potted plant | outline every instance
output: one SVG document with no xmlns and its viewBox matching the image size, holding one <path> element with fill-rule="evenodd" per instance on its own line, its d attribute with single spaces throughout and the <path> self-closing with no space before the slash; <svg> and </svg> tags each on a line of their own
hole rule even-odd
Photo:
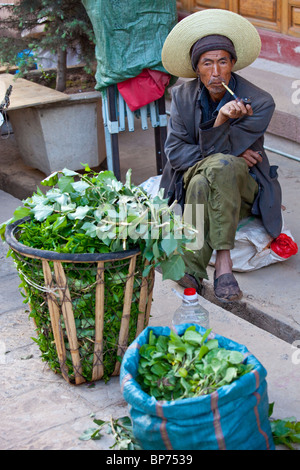
<svg viewBox="0 0 300 470">
<path fill-rule="evenodd" d="M 83 174 L 67 169 L 56 172 L 41 182 L 50 188 L 44 193 L 39 189 L 18 208 L 11 219 L 0 226 L 0 234 L 10 247 L 9 253 L 14 259 L 25 293 L 25 302 L 30 305 L 30 314 L 36 325 L 38 343 L 42 357 L 54 371 L 60 372 L 67 381 L 77 384 L 87 381 L 102 379 L 108 380 L 110 376 L 119 374 L 121 360 L 127 347 L 148 324 L 151 306 L 155 267 L 160 265 L 164 279 L 179 280 L 184 274 L 183 254 L 188 242 L 195 236 L 196 230 L 184 222 L 159 194 L 151 199 L 144 190 L 131 183 L 131 169 L 127 172 L 125 184 L 119 182 L 111 171 L 96 173 L 86 166 Z"/>
</svg>

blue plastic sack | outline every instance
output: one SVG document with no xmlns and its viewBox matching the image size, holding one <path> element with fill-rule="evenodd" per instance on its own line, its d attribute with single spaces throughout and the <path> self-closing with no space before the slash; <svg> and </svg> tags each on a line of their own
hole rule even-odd
<svg viewBox="0 0 300 470">
<path fill-rule="evenodd" d="M 120 379 L 122 394 L 128 405 L 133 427 L 134 436 L 144 450 L 275 450 L 268 414 L 269 404 L 267 391 L 266 370 L 256 358 L 250 353 L 246 347 L 231 340 L 216 334 L 214 336 L 218 341 L 220 347 L 241 352 L 245 355 L 245 362 L 254 365 L 253 370 L 228 385 L 221 387 L 210 395 L 171 401 L 159 401 L 144 392 L 135 379 L 137 372 L 139 360 L 139 348 L 148 341 L 150 329 L 157 335 L 170 335 L 170 327 L 147 327 L 128 348 L 122 360 Z M 177 327 L 177 333 L 181 336 L 189 325 L 185 324 Z M 205 329 L 197 326 L 197 330 L 204 335 Z"/>
</svg>

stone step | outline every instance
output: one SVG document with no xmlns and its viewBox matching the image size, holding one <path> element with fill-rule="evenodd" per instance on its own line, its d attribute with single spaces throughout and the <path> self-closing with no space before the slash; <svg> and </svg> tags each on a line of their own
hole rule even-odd
<svg viewBox="0 0 300 470">
<path fill-rule="evenodd" d="M 299 144 L 300 142 L 300 77 L 299 68 L 294 66 L 259 58 L 250 66 L 237 72 L 241 76 L 245 78 L 254 84 L 267 91 L 272 95 L 276 105 L 274 114 L 268 128 L 268 132 L 280 137 L 290 140 Z"/>
</svg>

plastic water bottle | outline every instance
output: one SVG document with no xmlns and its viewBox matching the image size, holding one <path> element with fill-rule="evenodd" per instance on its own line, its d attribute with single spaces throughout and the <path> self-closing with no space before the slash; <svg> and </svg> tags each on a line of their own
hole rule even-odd
<svg viewBox="0 0 300 470">
<path fill-rule="evenodd" d="M 172 322 L 173 326 L 185 323 L 193 323 L 198 324 L 206 329 L 210 328 L 209 327 L 209 312 L 202 306 L 200 304 L 198 300 L 198 295 L 195 288 L 186 288 L 182 297 L 182 305 L 175 311 Z"/>
</svg>

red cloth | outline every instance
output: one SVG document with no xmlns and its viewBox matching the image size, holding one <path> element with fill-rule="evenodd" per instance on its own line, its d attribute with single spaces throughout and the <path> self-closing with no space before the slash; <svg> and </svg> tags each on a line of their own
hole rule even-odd
<svg viewBox="0 0 300 470">
<path fill-rule="evenodd" d="M 270 246 L 272 251 L 273 251 L 278 255 L 283 258 L 288 258 L 293 255 L 294 255 L 298 252 L 298 248 L 297 244 L 293 241 L 291 237 L 290 237 L 284 233 L 281 233 L 276 239 L 272 241 L 271 246 Z"/>
<path fill-rule="evenodd" d="M 170 75 L 160 71 L 147 69 L 145 69 L 137 76 L 126 80 L 117 84 L 118 90 L 132 112 L 162 97 L 170 80 Z"/>
</svg>

